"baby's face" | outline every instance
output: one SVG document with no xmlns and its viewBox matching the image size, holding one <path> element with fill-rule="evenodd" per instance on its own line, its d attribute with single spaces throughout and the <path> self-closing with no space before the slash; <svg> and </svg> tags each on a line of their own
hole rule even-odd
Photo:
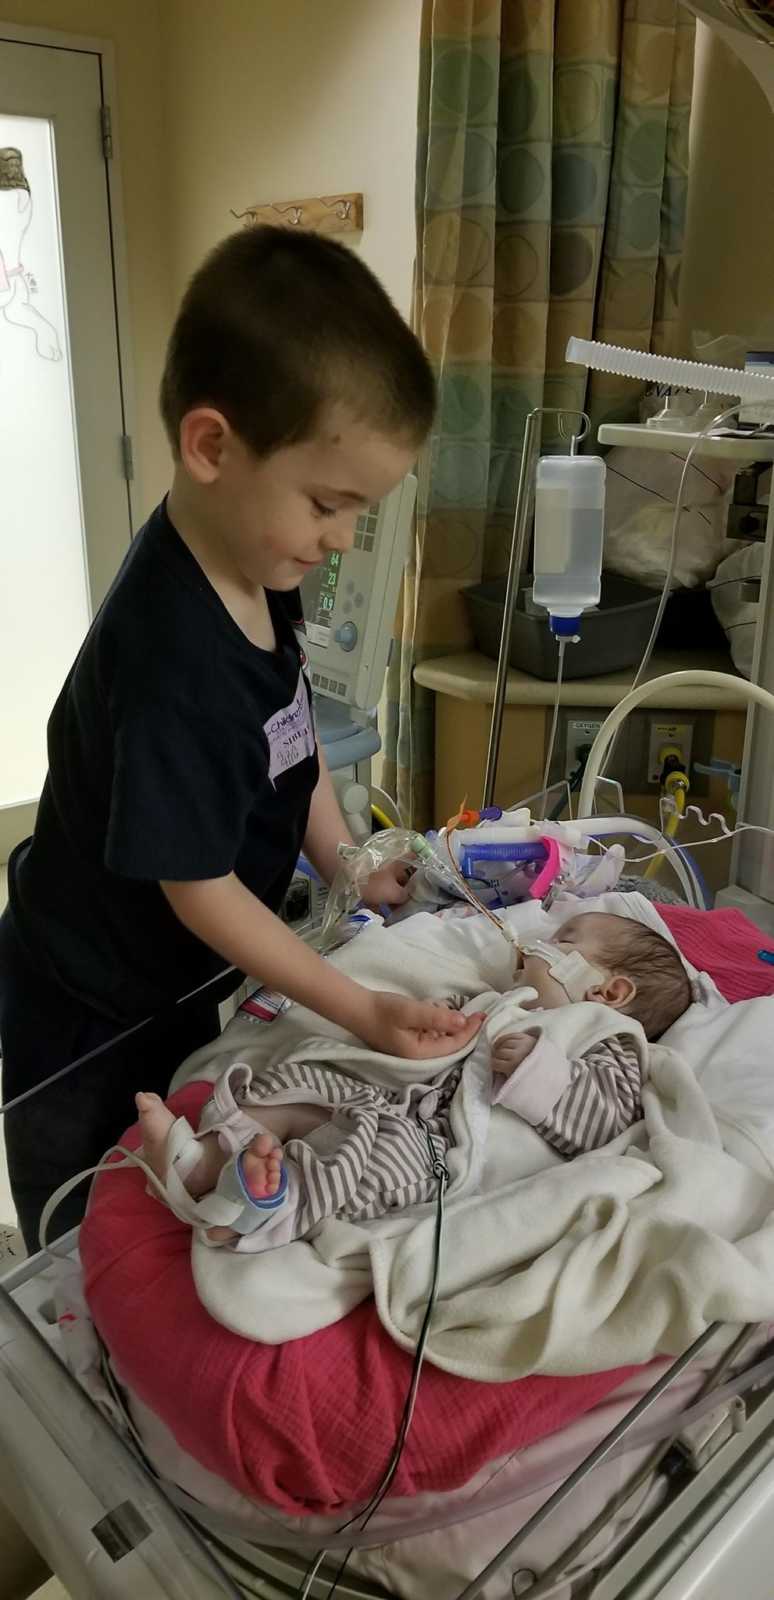
<svg viewBox="0 0 774 1600">
<path fill-rule="evenodd" d="M 577 950 L 591 963 L 605 971 L 606 977 L 610 971 L 598 957 L 601 936 L 608 928 L 610 917 L 601 913 L 589 913 L 572 918 L 561 926 L 549 943 L 563 953 Z M 520 982 L 537 990 L 537 999 L 526 1003 L 526 1009 L 551 1009 L 570 1004 L 566 990 L 551 975 L 547 964 L 540 956 L 523 954 L 519 952 L 517 968 L 517 975 Z"/>
</svg>

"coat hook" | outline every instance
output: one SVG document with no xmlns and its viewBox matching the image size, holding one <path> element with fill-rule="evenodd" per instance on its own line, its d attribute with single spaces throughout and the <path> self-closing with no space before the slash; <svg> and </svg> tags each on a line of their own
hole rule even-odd
<svg viewBox="0 0 774 1600">
<path fill-rule="evenodd" d="M 241 212 L 231 209 L 231 217 L 249 227 L 262 224 L 282 225 L 326 233 L 348 233 L 360 231 L 363 227 L 363 198 L 361 194 L 334 194 L 326 196 L 307 198 L 297 201 L 277 201 L 254 205 Z"/>
</svg>

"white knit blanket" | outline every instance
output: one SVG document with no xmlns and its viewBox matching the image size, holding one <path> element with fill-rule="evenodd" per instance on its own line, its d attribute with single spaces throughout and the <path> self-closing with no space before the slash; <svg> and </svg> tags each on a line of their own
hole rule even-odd
<svg viewBox="0 0 774 1600">
<path fill-rule="evenodd" d="M 470 1055 L 455 1103 L 454 1135 L 439 1291 L 427 1345 L 428 1359 L 446 1370 L 484 1381 L 504 1381 L 531 1373 L 585 1373 L 679 1352 L 712 1321 L 774 1321 L 774 1092 L 766 1094 L 765 1036 L 774 1026 L 774 1000 L 727 1008 L 704 979 L 692 1010 L 676 1027 L 682 1050 L 650 1046 L 643 1121 L 603 1151 L 564 1162 L 510 1112 L 489 1106 L 487 1051 L 482 1043 Z M 314 1238 L 258 1255 L 192 1246 L 197 1292 L 211 1314 L 236 1332 L 274 1344 L 331 1324 L 372 1292 L 386 1330 L 407 1350 L 414 1347 L 426 1304 L 433 1259 L 434 1208 L 425 1206 L 360 1227 L 333 1219 Z M 482 995 L 495 1029 L 504 991 L 511 988 L 511 952 L 485 919 L 445 923 L 419 915 L 392 932 L 368 931 L 334 959 L 364 983 L 417 996 Z M 351 1037 L 295 1006 L 270 1026 L 238 1019 L 215 1045 L 191 1058 L 174 1082 L 216 1077 L 233 1059 L 247 1060 L 256 1072 L 280 1059 L 318 1060 L 386 1085 L 431 1079 L 443 1064 L 402 1062 L 367 1051 Z M 568 1053 L 576 1053 L 612 1031 L 607 1008 L 584 1005 L 541 1015 L 540 1022 Z M 741 1058 L 728 1013 L 737 1012 L 745 1037 L 739 1094 L 754 1077 L 757 1103 L 750 1117 L 729 1086 Z M 665 931 L 651 907 L 636 897 L 608 896 L 587 908 L 625 911 Z M 550 932 L 571 910 L 565 905 L 548 917 L 532 906 L 511 914 L 522 930 Z M 689 1046 L 694 1034 L 712 1068 L 706 1090 Z"/>
</svg>

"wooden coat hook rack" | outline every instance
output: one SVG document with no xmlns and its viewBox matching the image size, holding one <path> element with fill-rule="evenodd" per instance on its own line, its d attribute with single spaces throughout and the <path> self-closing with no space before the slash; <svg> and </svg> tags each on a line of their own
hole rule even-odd
<svg viewBox="0 0 774 1600">
<path fill-rule="evenodd" d="M 350 193 L 291 201 L 279 201 L 251 206 L 241 213 L 231 210 L 231 215 L 247 227 L 263 224 L 297 227 L 323 234 L 345 234 L 359 232 L 363 227 L 363 193 Z"/>
</svg>

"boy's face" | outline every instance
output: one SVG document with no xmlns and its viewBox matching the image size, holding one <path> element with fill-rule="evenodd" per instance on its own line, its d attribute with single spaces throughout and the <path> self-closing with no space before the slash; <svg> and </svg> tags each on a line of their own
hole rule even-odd
<svg viewBox="0 0 774 1600">
<path fill-rule="evenodd" d="M 370 504 L 380 501 L 405 475 L 416 459 L 417 442 L 382 435 L 343 412 L 332 409 L 316 437 L 278 450 L 260 459 L 226 426 L 211 462 L 209 481 L 198 476 L 198 457 L 191 463 L 183 457 L 189 472 L 207 491 L 203 510 L 210 530 L 244 581 L 278 590 L 291 590 L 332 551 L 346 552 L 353 546 L 356 520 Z"/>
</svg>

